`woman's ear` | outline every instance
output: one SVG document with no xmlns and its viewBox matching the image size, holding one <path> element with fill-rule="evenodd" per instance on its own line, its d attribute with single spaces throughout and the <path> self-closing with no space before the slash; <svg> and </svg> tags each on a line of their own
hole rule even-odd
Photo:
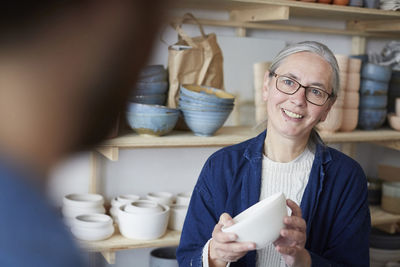
<svg viewBox="0 0 400 267">
<path fill-rule="evenodd" d="M 270 79 L 270 75 L 269 77 L 270 72 L 268 71 L 267 70 L 264 76 L 264 80 L 263 84 L 262 93 L 263 101 L 266 101 L 268 97 L 268 86 Z"/>
</svg>

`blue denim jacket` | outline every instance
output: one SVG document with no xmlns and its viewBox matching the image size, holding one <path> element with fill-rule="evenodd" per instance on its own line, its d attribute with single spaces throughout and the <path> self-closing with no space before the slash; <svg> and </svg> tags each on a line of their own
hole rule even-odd
<svg viewBox="0 0 400 267">
<path fill-rule="evenodd" d="M 367 198 L 367 181 L 361 166 L 355 161 L 341 152 L 321 144 L 317 144 L 313 163 L 309 179 L 300 206 L 307 225 L 307 241 L 305 246 L 312 258 L 312 266 L 369 266 L 369 246 L 370 216 Z M 252 205 L 259 201 L 260 194 L 263 147 L 266 131 L 256 137 L 236 145 L 230 146 L 222 149 L 213 154 L 206 162 L 195 186 L 184 225 L 180 242 L 177 252 L 177 256 L 180 266 L 202 266 L 202 248 L 210 238 L 214 227 L 222 213 L 226 212 L 233 217 Z M 255 266 L 256 256 L 256 251 L 250 251 L 238 261 L 230 264 L 233 266 Z"/>
</svg>

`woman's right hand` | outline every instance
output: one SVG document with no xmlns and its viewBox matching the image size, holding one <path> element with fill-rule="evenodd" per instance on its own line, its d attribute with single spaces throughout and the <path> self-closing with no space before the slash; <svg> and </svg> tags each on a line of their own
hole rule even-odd
<svg viewBox="0 0 400 267">
<path fill-rule="evenodd" d="M 228 262 L 234 262 L 238 260 L 245 255 L 248 251 L 256 249 L 255 243 L 249 242 L 236 242 L 237 238 L 237 234 L 231 233 L 222 232 L 222 227 L 226 227 L 230 226 L 234 224 L 234 222 L 229 214 L 223 213 L 220 217 L 219 221 L 214 228 L 212 235 L 212 238 L 209 244 L 209 267 L 225 267 Z"/>
</svg>

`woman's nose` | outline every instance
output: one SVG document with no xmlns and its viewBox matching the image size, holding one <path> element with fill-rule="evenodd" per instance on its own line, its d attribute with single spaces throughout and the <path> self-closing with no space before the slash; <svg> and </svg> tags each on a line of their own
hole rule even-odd
<svg viewBox="0 0 400 267">
<path fill-rule="evenodd" d="M 306 104 L 306 89 L 302 86 L 292 95 L 291 96 L 290 100 L 295 104 L 298 106 L 301 106 Z"/>
</svg>

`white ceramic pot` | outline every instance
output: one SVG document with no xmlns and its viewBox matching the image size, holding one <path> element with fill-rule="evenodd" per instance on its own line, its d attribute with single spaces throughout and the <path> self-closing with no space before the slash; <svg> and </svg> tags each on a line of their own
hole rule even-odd
<svg viewBox="0 0 400 267">
<path fill-rule="evenodd" d="M 94 228 L 86 227 L 81 227 L 75 226 L 71 227 L 71 231 L 74 236 L 78 239 L 86 241 L 97 241 L 106 239 L 110 237 L 111 237 L 114 232 L 114 227 L 112 224 L 107 226 L 98 228 L 98 227 Z"/>
<path fill-rule="evenodd" d="M 98 194 L 69 194 L 63 197 L 63 205 L 66 206 L 81 208 L 94 208 L 100 206 L 102 206 L 104 202 L 104 197 Z"/>
<path fill-rule="evenodd" d="M 174 200 L 174 196 L 172 193 L 168 192 L 151 192 L 147 194 L 146 198 L 150 200 L 155 201 L 160 204 L 163 205 L 170 205 L 172 204 Z"/>
<path fill-rule="evenodd" d="M 79 215 L 74 218 L 74 227 L 89 228 L 103 228 L 113 224 L 113 221 L 111 217 L 105 214 L 81 214 L 83 215 Z"/>
<path fill-rule="evenodd" d="M 169 221 L 168 228 L 173 230 L 182 231 L 183 226 L 188 209 L 188 206 L 184 205 L 172 205 L 170 208 L 170 216 Z"/>
<path fill-rule="evenodd" d="M 125 204 L 118 209 L 119 229 L 122 235 L 127 238 L 131 239 L 148 240 L 156 239 L 160 237 L 165 234 L 167 228 L 169 217 L 170 208 L 166 205 L 161 205 L 163 209 L 163 212 L 142 214 L 140 213 L 129 213 L 124 210 Z"/>
<path fill-rule="evenodd" d="M 258 249 L 264 248 L 267 244 L 276 240 L 280 235 L 280 230 L 284 227 L 283 218 L 287 216 L 286 199 L 283 193 L 277 193 L 253 205 L 233 218 L 234 225 L 222 229 L 223 232 L 231 232 L 236 234 L 239 242 L 245 242 L 247 241 L 256 243 L 257 250 Z"/>
<path fill-rule="evenodd" d="M 62 209 L 62 213 L 64 217 L 69 218 L 73 218 L 79 215 L 85 214 L 100 213 L 102 214 L 105 213 L 105 208 L 102 206 L 93 207 L 89 208 L 82 208 L 66 206 L 63 206 Z"/>
<path fill-rule="evenodd" d="M 184 205 L 188 206 L 189 205 L 192 192 L 184 192 L 177 194 L 176 199 L 176 205 Z"/>
<path fill-rule="evenodd" d="M 161 207 L 157 202 L 150 200 L 138 200 L 131 203 L 125 204 L 124 208 L 124 212 L 125 211 L 129 213 L 139 213 L 143 214 L 154 213 L 158 213 L 163 211 L 162 205 Z"/>
<path fill-rule="evenodd" d="M 116 198 L 119 203 L 121 203 L 125 204 L 131 202 L 136 201 L 140 199 L 140 196 L 133 194 L 127 194 L 125 195 L 121 195 Z"/>
</svg>

